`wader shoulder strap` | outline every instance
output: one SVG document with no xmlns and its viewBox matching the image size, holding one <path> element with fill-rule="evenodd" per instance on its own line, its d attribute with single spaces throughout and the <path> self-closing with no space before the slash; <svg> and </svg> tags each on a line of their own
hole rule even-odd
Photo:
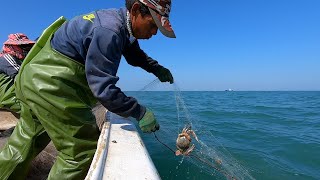
<svg viewBox="0 0 320 180">
<path fill-rule="evenodd" d="M 23 62 L 23 64 L 27 64 L 31 59 L 37 55 L 39 51 L 43 48 L 48 40 L 51 36 L 66 20 L 62 15 L 60 18 L 59 18 L 48 27 L 44 30 L 39 38 L 36 43 L 30 51 L 26 57 Z"/>
</svg>

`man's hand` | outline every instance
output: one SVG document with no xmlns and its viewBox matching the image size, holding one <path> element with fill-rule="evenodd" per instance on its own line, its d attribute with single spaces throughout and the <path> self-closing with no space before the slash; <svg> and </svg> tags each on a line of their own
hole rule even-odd
<svg viewBox="0 0 320 180">
<path fill-rule="evenodd" d="M 155 132 L 157 129 L 158 131 L 160 127 L 156 120 L 154 115 L 152 111 L 151 110 L 147 108 L 145 113 L 141 120 L 139 122 L 139 126 L 142 131 L 142 132 L 146 133 Z"/>
<path fill-rule="evenodd" d="M 173 77 L 171 73 L 168 69 L 161 66 L 160 66 L 154 74 L 156 75 L 154 76 L 157 76 L 161 82 L 170 82 L 171 85 L 174 82 Z"/>
</svg>

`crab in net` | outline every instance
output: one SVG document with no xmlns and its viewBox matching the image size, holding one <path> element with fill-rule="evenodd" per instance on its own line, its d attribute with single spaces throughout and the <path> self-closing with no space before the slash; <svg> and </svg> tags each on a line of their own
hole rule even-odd
<svg viewBox="0 0 320 180">
<path fill-rule="evenodd" d="M 176 141 L 176 145 L 177 149 L 175 153 L 176 155 L 177 156 L 182 155 L 187 156 L 194 150 L 195 146 L 196 145 L 192 144 L 191 143 L 192 140 L 191 135 L 198 143 L 199 141 L 195 133 L 191 128 L 191 125 L 188 125 L 184 127 L 182 131 L 178 136 L 177 140 Z"/>
</svg>

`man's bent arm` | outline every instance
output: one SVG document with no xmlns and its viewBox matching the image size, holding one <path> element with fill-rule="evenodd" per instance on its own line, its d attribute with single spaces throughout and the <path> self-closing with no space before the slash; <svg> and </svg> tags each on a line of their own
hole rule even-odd
<svg viewBox="0 0 320 180">
<path fill-rule="evenodd" d="M 140 67 L 148 72 L 153 73 L 153 74 L 162 66 L 158 64 L 158 62 L 150 57 L 142 50 L 141 49 L 137 40 L 135 40 L 130 46 L 126 47 L 123 53 L 123 54 L 125 58 L 129 65 L 136 66 Z"/>
<path fill-rule="evenodd" d="M 101 103 L 104 106 L 110 111 L 125 117 L 131 116 L 137 119 L 137 120 L 141 119 L 145 112 L 146 108 L 138 103 L 136 99 L 132 97 L 127 97 L 115 84 L 119 79 L 116 75 L 119 64 L 121 57 L 121 51 L 123 43 L 121 38 L 114 32 L 110 30 L 103 28 L 96 28 L 89 47 L 86 60 L 86 74 L 89 86 L 94 95 Z"/>
</svg>

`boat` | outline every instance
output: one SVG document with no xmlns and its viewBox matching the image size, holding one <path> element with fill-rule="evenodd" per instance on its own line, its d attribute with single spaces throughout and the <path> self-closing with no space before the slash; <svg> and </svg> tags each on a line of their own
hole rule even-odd
<svg viewBox="0 0 320 180">
<path fill-rule="evenodd" d="M 107 111 L 106 116 L 107 121 L 104 122 L 102 128 L 95 155 L 85 180 L 98 180 L 117 179 L 122 180 L 128 179 L 146 179 L 161 180 L 160 176 L 152 161 L 146 148 L 133 122 L 128 119 Z"/>
</svg>

